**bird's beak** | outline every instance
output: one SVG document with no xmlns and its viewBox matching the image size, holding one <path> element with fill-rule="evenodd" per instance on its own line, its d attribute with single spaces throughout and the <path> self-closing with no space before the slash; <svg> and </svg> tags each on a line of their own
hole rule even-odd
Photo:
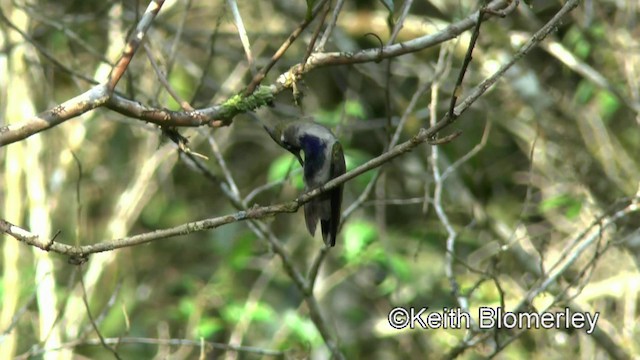
<svg viewBox="0 0 640 360">
<path fill-rule="evenodd" d="M 272 128 L 266 125 L 263 125 L 263 127 L 274 141 L 279 144 L 280 143 L 278 137 L 275 132 L 275 129 Z"/>
<path fill-rule="evenodd" d="M 300 151 L 293 151 L 291 152 L 295 155 L 299 162 L 302 167 L 304 167 L 304 162 L 301 156 Z"/>
</svg>

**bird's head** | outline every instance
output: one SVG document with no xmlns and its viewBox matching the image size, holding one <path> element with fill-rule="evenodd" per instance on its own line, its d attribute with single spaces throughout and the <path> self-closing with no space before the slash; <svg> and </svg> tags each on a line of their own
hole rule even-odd
<svg viewBox="0 0 640 360">
<path fill-rule="evenodd" d="M 304 162 L 301 156 L 301 149 L 300 140 L 298 134 L 298 125 L 294 122 L 279 122 L 272 126 L 264 123 L 264 127 L 274 141 L 282 147 L 293 154 L 298 160 L 301 166 L 304 166 Z"/>
</svg>

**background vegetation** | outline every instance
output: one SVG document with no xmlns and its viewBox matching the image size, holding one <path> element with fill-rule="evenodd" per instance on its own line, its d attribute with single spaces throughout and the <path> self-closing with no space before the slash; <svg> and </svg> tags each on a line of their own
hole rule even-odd
<svg viewBox="0 0 640 360">
<path fill-rule="evenodd" d="M 640 34 L 638 1 L 577 1 L 373 1 L 162 1 L 150 2 L 18 1 L 0 0 L 0 127 L 0 169 L 0 218 L 2 222 L 0 349 L 3 358 L 164 358 L 179 359 L 202 358 L 485 358 L 629 358 L 640 355 L 639 298 L 640 237 L 638 209 L 640 177 Z M 437 138 L 393 159 L 344 183 L 344 222 L 336 247 L 329 249 L 306 232 L 302 211 L 257 213 L 251 210 L 292 200 L 302 193 L 301 173 L 296 160 L 268 138 L 260 122 L 309 116 L 333 129 L 344 146 L 350 171 L 443 121 Z M 504 307 L 508 311 L 583 311 L 600 313 L 597 331 L 588 336 L 583 329 L 523 330 L 392 329 L 387 320 L 388 311 L 395 307 L 461 308 L 476 315 L 478 306 Z M 129 239 L 140 233 L 150 242 L 96 253 L 73 253 L 72 248 Z M 225 226 L 204 230 L 194 225 L 161 241 L 153 231 L 228 215 Z M 527 47 L 534 46 L 493 84 L 490 77 Z M 93 88 L 115 90 L 114 94 L 90 93 L 90 101 L 60 104 Z M 476 42 L 472 38 L 479 8 L 486 6 L 503 11 L 487 11 Z M 149 25 L 134 55 L 124 45 L 136 45 L 137 24 Z M 262 75 L 261 100 L 243 98 Z M 545 38 L 533 35 L 547 24 L 552 32 Z M 182 127 L 177 118 L 200 122 L 194 127 Z M 145 8 L 162 5 L 155 19 Z M 450 112 L 452 95 L 458 96 L 456 111 Z M 59 119 L 60 126 L 43 123 L 41 119 Z M 21 129 L 27 135 L 8 144 Z M 81 110 L 63 119 L 68 108 Z M 235 222 L 247 214 L 256 218 Z"/>
</svg>

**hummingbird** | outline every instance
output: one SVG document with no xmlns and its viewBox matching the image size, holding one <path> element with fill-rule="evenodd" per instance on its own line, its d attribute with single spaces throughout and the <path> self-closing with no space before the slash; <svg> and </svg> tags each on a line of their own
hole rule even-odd
<svg viewBox="0 0 640 360">
<path fill-rule="evenodd" d="M 335 135 L 328 129 L 322 125 L 309 121 L 298 120 L 286 122 L 282 121 L 273 126 L 263 125 L 275 142 L 295 156 L 304 170 L 305 191 L 310 191 L 345 173 L 346 169 L 344 154 L 342 147 Z M 304 205 L 305 222 L 309 233 L 314 236 L 318 220 L 320 220 L 323 239 L 326 245 L 334 247 L 340 222 L 343 186 L 341 185 L 311 200 Z M 302 151 L 304 155 L 304 160 L 301 155 Z"/>
</svg>

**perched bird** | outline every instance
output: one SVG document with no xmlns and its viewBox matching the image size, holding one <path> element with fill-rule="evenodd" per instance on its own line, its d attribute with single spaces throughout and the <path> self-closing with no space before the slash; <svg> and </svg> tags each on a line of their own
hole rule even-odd
<svg viewBox="0 0 640 360">
<path fill-rule="evenodd" d="M 275 142 L 296 156 L 304 170 L 305 191 L 312 190 L 345 173 L 346 169 L 344 154 L 341 145 L 331 131 L 322 125 L 308 121 L 292 121 L 288 122 L 279 122 L 275 126 L 263 125 Z M 307 229 L 313 237 L 318 220 L 320 220 L 324 243 L 330 246 L 335 246 L 336 237 L 340 222 L 342 195 L 343 186 L 341 185 L 304 204 L 304 210 Z M 301 150 L 304 154 L 304 161 L 300 154 Z"/>
</svg>

